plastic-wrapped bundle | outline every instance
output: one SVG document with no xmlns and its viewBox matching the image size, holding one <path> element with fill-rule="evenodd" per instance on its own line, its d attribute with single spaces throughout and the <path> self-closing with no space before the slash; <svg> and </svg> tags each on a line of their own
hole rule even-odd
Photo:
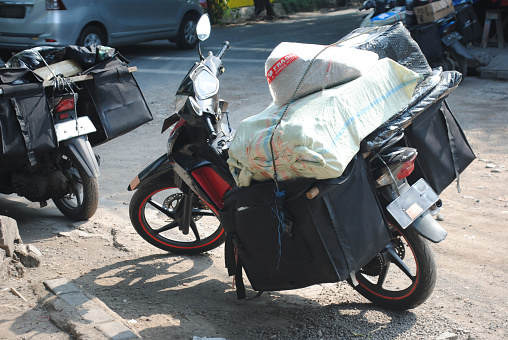
<svg viewBox="0 0 508 340">
<path fill-rule="evenodd" d="M 291 103 L 286 111 L 286 105 L 281 106 L 272 105 L 262 112 L 243 121 L 238 128 L 230 149 L 228 163 L 232 174 L 239 186 L 249 186 L 252 180 L 260 181 L 269 180 L 274 177 L 273 164 L 274 159 L 279 180 L 287 180 L 299 177 L 308 177 L 320 179 L 332 178 L 340 176 L 349 162 L 359 150 L 361 140 L 407 105 L 421 76 L 385 57 L 377 62 L 366 75 L 342 85 L 307 96 Z"/>
<path fill-rule="evenodd" d="M 266 61 L 265 68 L 267 79 L 274 103 L 278 105 L 283 105 L 309 94 L 356 79 L 369 70 L 379 58 L 376 54 L 368 51 L 351 48 L 297 43 L 283 42 L 274 49 Z"/>
<path fill-rule="evenodd" d="M 377 149 L 391 136 L 395 133 L 405 128 L 411 124 L 412 120 L 433 104 L 447 97 L 460 83 L 462 76 L 459 72 L 453 71 L 448 71 L 444 72 L 440 69 L 436 69 L 422 82 L 418 86 L 415 90 L 410 102 L 407 107 L 402 110 L 376 129 L 363 140 L 361 144 L 361 152 L 368 152 Z"/>
<path fill-rule="evenodd" d="M 46 46 L 42 47 L 37 47 L 21 51 L 13 56 L 7 61 L 6 66 L 9 68 L 27 68 L 33 70 L 65 60 L 71 59 L 76 61 L 83 69 L 87 69 L 104 60 L 111 57 L 115 54 L 115 49 L 109 47 L 97 45 L 87 46 L 86 47 L 70 45 L 71 46 L 59 47 L 50 47 Z"/>
<path fill-rule="evenodd" d="M 339 46 L 352 47 L 377 53 L 380 59 L 387 57 L 412 70 L 423 75 L 429 75 L 432 71 L 426 59 L 417 43 L 412 38 L 409 32 L 400 21 L 390 26 L 370 27 L 360 28 L 356 29 L 340 40 Z"/>
</svg>

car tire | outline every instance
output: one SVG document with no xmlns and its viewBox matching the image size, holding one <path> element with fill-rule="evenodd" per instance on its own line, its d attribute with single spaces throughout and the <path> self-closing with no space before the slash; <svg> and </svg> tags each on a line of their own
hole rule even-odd
<svg viewBox="0 0 508 340">
<path fill-rule="evenodd" d="M 192 49 L 198 44 L 198 39 L 195 31 L 196 29 L 197 23 L 199 19 L 199 16 L 195 14 L 187 14 L 182 21 L 178 34 L 176 41 L 177 45 L 180 49 Z"/>
<path fill-rule="evenodd" d="M 77 45 L 79 46 L 100 45 L 104 45 L 106 44 L 106 40 L 104 36 L 105 36 L 102 30 L 95 26 L 86 26 L 82 31 L 77 41 Z"/>
</svg>

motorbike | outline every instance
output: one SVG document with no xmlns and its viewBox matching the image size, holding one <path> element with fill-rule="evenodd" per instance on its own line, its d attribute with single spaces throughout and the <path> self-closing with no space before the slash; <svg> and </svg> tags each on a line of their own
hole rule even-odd
<svg viewBox="0 0 508 340">
<path fill-rule="evenodd" d="M 76 108 L 78 103 L 78 94 L 73 83 L 61 75 L 55 75 L 53 79 L 44 83 L 50 90 L 48 114 L 40 108 L 45 106 L 30 106 L 18 101 L 7 93 L 18 87 L 22 93 L 24 85 L 28 88 L 34 84 L 20 84 L 12 86 L 9 90 L 0 89 L 0 101 L 4 95 L 6 101 L 14 104 L 16 114 L 11 114 L 8 108 L 4 110 L 7 114 L 2 120 L 4 155 L 0 169 L 0 194 L 16 194 L 34 202 L 39 202 L 41 207 L 47 206 L 47 200 L 51 199 L 62 214 L 73 220 L 80 221 L 89 219 L 97 210 L 99 198 L 99 189 L 97 177 L 99 176 L 99 163 L 87 136 L 97 130 L 88 115 L 78 116 Z M 16 145 L 20 137 L 16 133 L 20 128 L 25 139 L 22 147 Z M 47 143 L 46 147 L 38 149 L 34 145 L 40 139 L 42 144 Z M 49 135 L 55 132 L 56 145 Z M 31 103 L 42 103 L 42 99 Z M 43 114 L 38 116 L 39 108 Z M 8 119 L 13 116 L 18 119 Z M 7 131 L 13 131 L 10 136 Z"/>
<path fill-rule="evenodd" d="M 218 247 L 224 242 L 226 235 L 219 213 L 224 206 L 223 198 L 236 185 L 227 165 L 227 152 L 235 133 L 228 123 L 228 103 L 219 97 L 219 76 L 225 71 L 221 60 L 230 45 L 226 42 L 217 54 L 209 53 L 205 58 L 199 49 L 200 61 L 195 63 L 182 81 L 175 98 L 175 113 L 164 120 L 162 133 L 172 127 L 167 144 L 167 151 L 138 174 L 128 186 L 128 191 L 135 191 L 130 202 L 129 211 L 131 222 L 137 233 L 148 242 L 156 247 L 175 254 L 186 255 L 201 253 Z M 429 241 L 436 243 L 445 239 L 447 232 L 433 217 L 441 208 L 441 201 L 422 178 L 411 186 L 407 179 L 413 169 L 418 150 L 403 145 L 404 135 L 403 130 L 387 139 L 380 148 L 364 157 L 370 166 L 373 186 L 387 219 L 392 239 L 367 265 L 347 279 L 356 291 L 368 299 L 384 307 L 400 310 L 413 308 L 424 302 L 431 294 L 436 282 L 436 265 Z M 210 36 L 210 22 L 205 14 L 198 23 L 197 32 L 200 42 Z"/>
<path fill-rule="evenodd" d="M 415 1 L 411 0 L 406 1 L 402 0 L 366 0 L 358 11 L 374 9 L 364 17 L 360 27 L 369 27 L 375 25 L 374 22 L 379 23 L 385 22 L 389 19 L 389 24 L 399 21 L 403 21 L 408 29 L 412 32 L 412 36 L 419 44 L 423 45 L 422 50 L 433 67 L 439 66 L 448 71 L 454 70 L 462 73 L 464 78 L 467 74 L 468 62 L 474 61 L 474 56 L 466 49 L 462 43 L 462 37 L 459 32 L 455 29 L 456 25 L 454 19 L 446 17 L 437 22 L 436 34 L 432 36 L 418 37 L 419 29 L 429 30 L 429 28 L 425 29 L 426 24 L 418 24 L 414 15 L 409 15 L 412 11 Z M 428 39 L 441 39 L 441 45 L 437 47 L 429 47 L 433 43 Z"/>
</svg>

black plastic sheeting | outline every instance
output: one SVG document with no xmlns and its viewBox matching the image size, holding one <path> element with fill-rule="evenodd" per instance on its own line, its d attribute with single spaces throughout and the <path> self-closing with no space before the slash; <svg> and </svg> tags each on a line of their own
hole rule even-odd
<svg viewBox="0 0 508 340">
<path fill-rule="evenodd" d="M 339 41 L 341 46 L 348 46 L 371 51 L 377 53 L 380 58 L 389 58 L 414 71 L 423 75 L 424 79 L 417 85 L 410 102 L 406 107 L 379 127 L 364 139 L 360 145 L 361 152 L 369 152 L 380 148 L 390 136 L 410 125 L 413 119 L 435 103 L 447 97 L 460 83 L 462 76 L 458 71 L 444 71 L 440 68 L 432 70 L 418 45 L 412 38 L 409 31 L 399 22 L 390 26 L 357 28 Z"/>
<path fill-rule="evenodd" d="M 11 68 L 25 68 L 33 70 L 48 65 L 65 60 L 71 59 L 76 61 L 83 69 L 87 69 L 106 59 L 111 57 L 115 54 L 115 50 L 111 47 L 91 45 L 86 47 L 70 45 L 71 46 L 59 47 L 38 47 L 22 51 L 16 54 L 9 59 L 6 64 L 6 67 Z"/>
<path fill-rule="evenodd" d="M 413 71 L 425 76 L 430 74 L 432 70 L 428 63 L 419 46 L 412 38 L 409 32 L 400 21 L 390 26 L 366 27 L 356 29 L 340 40 L 339 46 L 347 46 L 370 51 L 377 53 L 380 59 L 385 58 L 389 58 L 395 61 Z"/>
<path fill-rule="evenodd" d="M 381 147 L 387 139 L 397 132 L 405 128 L 411 124 L 412 120 L 434 104 L 445 98 L 456 89 L 462 79 L 461 73 L 454 71 L 443 71 L 440 69 L 435 69 L 432 73 L 423 80 L 416 88 L 410 103 L 407 107 L 391 118 L 366 137 L 360 144 L 360 151 L 365 152 L 372 151 Z"/>
</svg>

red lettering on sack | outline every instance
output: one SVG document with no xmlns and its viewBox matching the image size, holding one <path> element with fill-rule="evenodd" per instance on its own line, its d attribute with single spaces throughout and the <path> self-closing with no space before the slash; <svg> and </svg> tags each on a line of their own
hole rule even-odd
<svg viewBox="0 0 508 340">
<path fill-rule="evenodd" d="M 280 72 L 281 72 L 290 64 L 295 60 L 299 58 L 295 53 L 291 53 L 287 55 L 278 60 L 270 69 L 267 73 L 266 75 L 268 83 L 269 84 L 275 79 Z"/>
</svg>

